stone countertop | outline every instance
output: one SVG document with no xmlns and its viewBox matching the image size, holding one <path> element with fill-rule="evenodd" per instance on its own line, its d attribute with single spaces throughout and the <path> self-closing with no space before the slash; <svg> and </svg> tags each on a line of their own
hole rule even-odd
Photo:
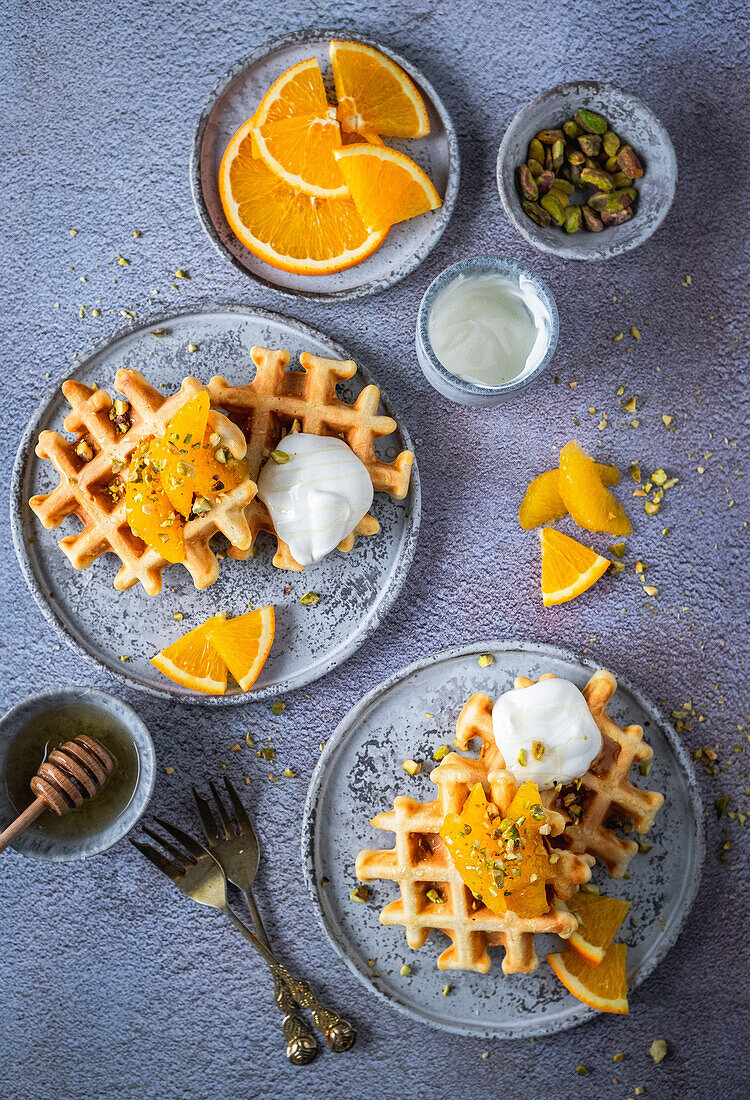
<svg viewBox="0 0 750 1100">
<path fill-rule="evenodd" d="M 5 109 L 2 179 L 4 201 L 2 451 L 8 478 L 19 436 L 48 381 L 125 323 L 120 310 L 151 311 L 233 300 L 282 311 L 323 329 L 374 370 L 416 439 L 424 493 L 423 532 L 402 598 L 377 635 L 313 690 L 291 695 L 280 718 L 260 703 L 232 710 L 179 706 L 120 688 L 60 644 L 27 593 L 4 526 L 2 685 L 4 707 L 39 689 L 77 681 L 115 690 L 137 708 L 154 736 L 160 766 L 152 809 L 189 822 L 189 785 L 225 766 L 234 778 L 246 776 L 264 853 L 257 894 L 279 952 L 356 1022 L 360 1036 L 353 1053 L 337 1057 L 324 1050 L 307 1070 L 286 1065 L 267 980 L 255 957 L 218 915 L 188 904 L 125 843 L 89 863 L 64 867 L 25 861 L 10 851 L 0 861 L 2 971 L 0 1093 L 9 1100 L 131 1098 L 442 1098 L 465 1096 L 627 1098 L 643 1085 L 646 1096 L 738 1098 L 746 1092 L 738 1077 L 750 1030 L 747 972 L 750 923 L 738 877 L 748 872 L 740 818 L 714 815 L 715 797 L 730 794 L 729 811 L 746 811 L 747 683 L 747 482 L 742 480 L 743 430 L 746 426 L 747 253 L 743 238 L 740 119 L 746 114 L 747 27 L 736 4 L 584 1 L 574 7 L 388 0 L 333 4 L 291 0 L 267 6 L 193 0 L 174 5 L 48 3 L 33 7 L 2 0 L 0 42 Z M 338 961 L 319 926 L 302 881 L 299 851 L 300 811 L 319 747 L 356 699 L 398 667 L 451 644 L 497 636 L 540 639 L 590 653 L 640 686 L 667 714 L 677 709 L 687 747 L 715 746 L 719 775 L 699 774 L 708 813 L 708 859 L 697 903 L 676 948 L 632 997 L 630 1018 L 602 1017 L 572 1031 L 527 1043 L 450 1038 L 384 1007 Z M 436 249 L 418 271 L 383 295 L 348 304 L 292 302 L 253 284 L 215 254 L 193 211 L 187 165 L 195 121 L 216 82 L 234 60 L 270 37 L 320 23 L 348 27 L 394 48 L 419 65 L 444 98 L 461 136 L 462 183 L 454 218 Z M 516 109 L 543 88 L 576 77 L 617 82 L 642 97 L 664 122 L 676 145 L 680 174 L 675 204 L 662 229 L 637 251 L 602 265 L 578 265 L 538 255 L 516 235 L 504 216 L 493 179 L 497 144 Z M 418 301 L 429 281 L 450 261 L 483 252 L 512 255 L 530 263 L 550 284 L 562 315 L 559 350 L 545 378 L 513 404 L 483 412 L 452 405 L 429 390 L 416 364 L 413 336 Z M 645 517 L 636 498 L 625 572 L 573 603 L 544 611 L 538 593 L 538 545 L 514 520 L 522 489 L 570 437 L 624 467 L 634 460 L 680 478 L 657 517 Z M 296 777 L 271 785 L 255 755 L 228 751 L 248 731 L 270 736 Z M 633 568 L 639 557 L 660 594 L 649 600 Z M 656 1036 L 668 1040 L 669 1056 L 655 1067 L 647 1051 Z M 636 394 L 638 428 L 619 402 Z M 172 288 L 178 266 L 192 277 Z"/>
</svg>

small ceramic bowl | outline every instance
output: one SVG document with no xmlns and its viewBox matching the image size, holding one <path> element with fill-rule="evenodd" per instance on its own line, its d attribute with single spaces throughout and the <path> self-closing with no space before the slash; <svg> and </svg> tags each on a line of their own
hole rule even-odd
<svg viewBox="0 0 750 1100">
<path fill-rule="evenodd" d="M 677 164 L 674 148 L 667 132 L 651 110 L 633 95 L 616 87 L 593 81 L 562 83 L 539 95 L 518 112 L 503 137 L 497 157 L 497 185 L 506 214 L 519 233 L 538 250 L 567 259 L 584 260 L 605 260 L 635 248 L 649 238 L 664 220 L 673 200 L 677 178 Z M 558 128 L 581 107 L 587 107 L 605 116 L 612 129 L 634 149 L 644 165 L 645 175 L 633 184 L 639 193 L 636 211 L 629 222 L 594 233 L 582 229 L 572 235 L 559 228 L 539 226 L 524 213 L 515 180 L 516 168 L 526 161 L 529 142 L 541 129 Z"/>
<path fill-rule="evenodd" d="M 5 828 L 19 815 L 9 796 L 7 767 L 9 752 L 21 733 L 29 728 L 31 723 L 61 710 L 68 712 L 79 707 L 101 715 L 104 723 L 117 727 L 119 737 L 123 738 L 130 752 L 134 779 L 132 793 L 116 819 L 84 835 L 54 835 L 39 827 L 41 818 L 17 838 L 12 847 L 23 855 L 56 862 L 70 862 L 85 859 L 104 851 L 112 846 L 132 829 L 147 807 L 153 792 L 155 777 L 155 755 L 153 743 L 147 729 L 134 711 L 122 701 L 100 690 L 76 685 L 34 694 L 16 705 L 0 719 L 0 830 Z M 73 810 L 59 821 L 66 821 L 79 811 Z M 96 798 L 106 799 L 106 787 Z M 66 733 L 66 740 L 74 735 Z M 115 774 L 108 783 L 114 783 Z"/>
<path fill-rule="evenodd" d="M 490 256 L 479 256 L 457 262 L 446 269 L 431 283 L 422 299 L 418 314 L 416 332 L 416 348 L 418 361 L 427 380 L 442 395 L 458 403 L 473 406 L 493 406 L 508 400 L 519 393 L 539 377 L 552 358 L 558 338 L 559 322 L 556 304 L 549 288 L 534 272 L 515 260 Z M 432 347 L 429 336 L 429 318 L 435 303 L 442 291 L 459 276 L 475 276 L 485 274 L 495 274 L 515 281 L 534 297 L 540 335 L 523 372 L 511 380 L 496 386 L 490 386 L 467 380 L 452 373 L 443 365 Z"/>
</svg>

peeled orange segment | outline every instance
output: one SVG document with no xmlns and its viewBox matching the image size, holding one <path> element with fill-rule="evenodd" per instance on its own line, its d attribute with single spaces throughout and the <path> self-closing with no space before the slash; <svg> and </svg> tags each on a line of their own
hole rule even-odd
<svg viewBox="0 0 750 1100">
<path fill-rule="evenodd" d="M 569 948 L 575 951 L 591 966 L 598 966 L 603 960 L 607 950 L 630 908 L 629 902 L 596 894 L 580 891 L 565 903 L 559 899 L 555 899 L 555 905 L 558 909 L 574 913 L 579 922 L 577 931 L 566 941 Z"/>
<path fill-rule="evenodd" d="M 561 450 L 560 459 L 559 490 L 563 501 L 577 525 L 587 530 L 605 532 L 618 536 L 627 536 L 632 532 L 632 526 L 621 504 L 605 487 L 598 473 L 595 461 L 584 453 L 577 442 L 571 441 Z"/>
<path fill-rule="evenodd" d="M 372 231 L 386 231 L 392 225 L 440 207 L 443 203 L 436 189 L 422 169 L 406 155 L 388 147 L 362 143 L 342 147 L 334 152 L 334 156 L 345 180 L 354 203 L 366 227 Z"/>
<path fill-rule="evenodd" d="M 559 469 L 543 472 L 531 481 L 527 489 L 519 510 L 519 524 L 525 530 L 530 530 L 538 526 L 555 522 L 569 513 L 561 495 L 559 487 Z M 617 485 L 621 479 L 620 471 L 614 466 L 595 463 L 596 469 L 603 485 Z"/>
<path fill-rule="evenodd" d="M 300 62 L 286 71 L 276 80 L 263 97 L 250 122 L 259 127 L 263 126 L 267 123 L 297 116 L 324 117 L 328 108 L 328 104 L 319 64 L 315 57 Z"/>
<path fill-rule="evenodd" d="M 256 680 L 265 663 L 273 643 L 275 628 L 274 606 L 270 605 L 230 620 L 215 621 L 210 634 L 211 645 L 229 669 L 243 691 L 247 691 Z"/>
<path fill-rule="evenodd" d="M 607 570 L 612 562 L 553 528 L 544 527 L 539 532 L 542 555 L 542 571 L 541 584 L 544 607 L 556 605 L 569 601 L 580 595 L 593 585 Z"/>
<path fill-rule="evenodd" d="M 164 436 L 153 441 L 149 448 L 152 461 L 159 469 L 163 487 L 172 506 L 184 517 L 189 517 L 196 488 L 195 484 L 196 478 L 195 459 L 201 457 L 211 400 L 206 392 L 201 392 L 188 399 L 168 423 Z"/>
<path fill-rule="evenodd" d="M 220 169 L 219 182 L 221 200 L 229 225 L 242 244 L 258 257 L 275 267 L 301 275 L 324 275 L 343 270 L 364 261 L 385 240 L 386 232 L 371 232 L 367 230 L 351 198 L 322 199 L 300 192 L 275 175 L 260 158 L 253 158 L 251 148 L 252 120 L 248 120 L 233 136 L 224 155 Z"/>
<path fill-rule="evenodd" d="M 208 620 L 203 624 L 185 635 L 151 659 L 151 663 L 166 676 L 182 686 L 201 692 L 211 694 L 224 694 L 226 690 L 227 674 L 227 665 L 210 643 L 210 637 L 217 624 L 224 620 L 224 615 L 220 614 Z"/>
<path fill-rule="evenodd" d="M 302 115 L 267 123 L 253 130 L 253 153 L 260 157 L 269 169 L 291 186 L 311 195 L 326 198 L 347 197 L 347 186 L 334 158 L 334 151 L 341 147 L 340 127 L 334 118 Z"/>
<path fill-rule="evenodd" d="M 599 1011 L 620 1014 L 628 1014 L 626 967 L 627 945 L 619 943 L 610 946 L 606 951 L 603 959 L 597 967 L 591 967 L 578 953 L 570 950 L 546 956 L 556 975 L 572 995 L 582 1002 Z"/>
<path fill-rule="evenodd" d="M 447 813 L 440 831 L 452 861 L 465 883 L 476 897 L 480 897 L 486 907 L 501 915 L 509 910 L 523 917 L 539 916 L 549 910 L 546 894 L 546 882 L 552 876 L 549 858 L 539 830 L 545 819 L 536 783 L 523 783 L 514 797 L 505 819 L 487 799 L 481 783 L 476 783 L 472 789 L 459 814 Z"/>
<path fill-rule="evenodd" d="M 428 114 L 422 97 L 411 79 L 398 64 L 375 48 L 356 41 L 331 40 L 329 50 L 338 104 L 337 114 L 343 129 L 356 132 L 372 132 L 385 137 L 418 138 L 426 136 L 430 130 Z"/>
<path fill-rule="evenodd" d="M 126 477 L 125 494 L 125 508 L 127 521 L 133 533 L 149 547 L 171 563 L 183 562 L 185 558 L 184 538 L 183 534 L 184 522 L 182 517 L 173 507 L 163 488 L 160 472 L 153 467 L 149 444 L 143 443 L 134 452 Z"/>
</svg>

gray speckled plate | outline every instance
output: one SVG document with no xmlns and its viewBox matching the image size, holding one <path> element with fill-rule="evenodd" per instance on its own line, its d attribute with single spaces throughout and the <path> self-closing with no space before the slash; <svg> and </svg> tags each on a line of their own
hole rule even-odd
<svg viewBox="0 0 750 1100">
<path fill-rule="evenodd" d="M 356 855 L 362 847 L 390 847 L 393 834 L 371 828 L 370 817 L 390 807 L 397 793 L 431 801 L 437 789 L 429 779 L 434 749 L 452 741 L 460 708 L 471 693 L 483 689 L 494 697 L 511 688 L 514 676 L 553 672 L 583 686 L 597 665 L 558 648 L 539 644 L 496 641 L 450 649 L 409 666 L 371 691 L 345 717 L 330 740 L 312 776 L 303 823 L 302 854 L 308 888 L 323 925 L 338 955 L 366 985 L 401 1011 L 428 1024 L 461 1034 L 503 1038 L 530 1037 L 572 1027 L 597 1014 L 567 993 L 544 960 L 544 953 L 560 948 L 557 936 L 537 936 L 536 948 L 542 962 L 536 974 L 504 976 L 500 964 L 503 949 L 491 949 L 494 965 L 488 974 L 437 970 L 436 959 L 448 941 L 435 932 L 417 953 L 407 946 L 403 928 L 388 928 L 379 923 L 380 909 L 399 894 L 396 883 L 376 882 L 370 885 L 370 900 L 365 905 L 351 900 Z M 703 810 L 691 763 L 674 730 L 636 690 L 620 680 L 610 711 L 618 723 L 641 723 L 655 754 L 647 785 L 665 793 L 665 803 L 648 838 L 652 851 L 634 857 L 630 880 L 610 880 L 602 868 L 594 868 L 594 879 L 605 893 L 632 901 L 632 908 L 617 937 L 628 944 L 628 982 L 631 991 L 645 979 L 673 945 L 685 921 L 699 886 L 705 849 Z M 409 778 L 400 765 L 408 757 L 425 762 L 422 775 Z M 495 663 L 480 669 L 477 656 L 491 652 Z M 404 961 L 411 965 L 411 977 L 399 975 Z M 632 999 L 631 1011 L 638 1012 L 638 997 Z"/>
<path fill-rule="evenodd" d="M 88 570 L 76 571 L 56 545 L 59 539 L 81 527 L 73 516 L 56 531 L 45 530 L 26 504 L 33 494 L 51 491 L 57 480 L 51 463 L 38 459 L 33 451 L 41 429 L 60 428 L 68 406 L 60 391 L 60 380 L 44 399 L 24 434 L 15 464 L 11 496 L 11 525 L 18 558 L 31 592 L 48 620 L 86 657 L 142 689 L 198 703 L 235 703 L 284 693 L 315 680 L 346 659 L 380 623 L 401 588 L 413 556 L 420 515 L 419 475 L 415 461 L 409 493 L 403 502 L 378 493 L 371 510 L 382 526 L 378 535 L 358 539 L 350 554 L 335 552 L 299 574 L 272 567 L 273 540 L 261 533 L 257 558 L 245 562 L 224 559 L 218 581 L 206 591 L 197 591 L 185 569 L 175 565 L 164 570 L 162 594 L 149 598 L 139 584 L 125 593 L 112 588 L 118 564 L 114 555 L 103 555 Z M 238 306 L 217 305 L 140 321 L 94 351 L 71 375 L 89 385 L 95 381 L 111 391 L 116 370 L 128 367 L 142 370 L 150 382 L 172 393 L 189 373 L 205 381 L 219 373 L 237 384 L 255 375 L 249 349 L 256 344 L 290 349 L 294 365 L 303 350 L 337 358 L 349 358 L 343 349 L 316 330 L 272 312 Z M 218 697 L 194 693 L 173 683 L 150 665 L 150 657 L 220 609 L 233 616 L 268 602 L 276 607 L 276 638 L 271 654 L 252 691 L 244 695 L 237 687 Z M 413 446 L 402 423 L 383 398 L 382 408 L 400 423 L 396 433 L 377 442 L 378 453 L 385 459 Z M 362 362 L 354 379 L 339 385 L 340 394 L 350 400 L 375 379 Z M 311 589 L 322 596 L 317 607 L 301 607 L 299 597 Z M 168 335 L 155 340 L 149 330 L 167 327 Z M 174 622 L 175 611 L 183 612 L 183 622 Z M 198 352 L 188 353 L 188 344 L 198 344 Z"/>
<path fill-rule="evenodd" d="M 322 300 L 353 298 L 378 292 L 396 283 L 419 265 L 439 240 L 451 216 L 459 186 L 460 166 L 458 141 L 450 116 L 431 84 L 418 69 L 401 56 L 380 44 L 353 32 L 339 30 L 302 31 L 268 42 L 236 62 L 214 90 L 199 120 L 192 151 L 190 174 L 194 201 L 205 230 L 218 251 L 245 274 L 284 294 Z M 234 235 L 225 218 L 218 190 L 219 167 L 226 147 L 234 132 L 251 116 L 268 88 L 286 69 L 312 56 L 318 57 L 327 84 L 333 86 L 327 47 L 332 38 L 360 41 L 377 48 L 399 64 L 413 80 L 423 96 L 430 119 L 431 132 L 426 138 L 417 140 L 388 139 L 388 144 L 409 155 L 427 172 L 444 202 L 440 209 L 394 226 L 381 246 L 370 258 L 353 268 L 328 276 L 299 276 L 273 267 L 249 252 Z"/>
</svg>

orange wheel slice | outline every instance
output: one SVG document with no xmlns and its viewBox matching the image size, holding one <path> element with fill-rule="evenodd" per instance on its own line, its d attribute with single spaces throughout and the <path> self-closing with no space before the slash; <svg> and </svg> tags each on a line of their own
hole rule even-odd
<svg viewBox="0 0 750 1100">
<path fill-rule="evenodd" d="M 599 1011 L 620 1014 L 629 1014 L 627 995 L 626 962 L 627 945 L 619 943 L 609 946 L 599 966 L 592 967 L 575 951 L 567 951 L 547 955 L 547 959 L 556 975 L 571 994 L 584 1003 Z"/>
<path fill-rule="evenodd" d="M 338 103 L 337 114 L 343 129 L 355 132 L 373 132 L 385 137 L 418 138 L 426 136 L 430 130 L 430 123 L 424 102 L 415 84 L 399 65 L 375 48 L 356 41 L 331 40 L 329 51 Z"/>
<path fill-rule="evenodd" d="M 342 147 L 334 151 L 334 157 L 341 171 L 356 207 L 366 227 L 372 231 L 386 231 L 392 225 L 440 207 L 442 200 L 426 173 L 409 157 L 384 145 L 378 146 L 368 143 L 362 143 Z"/>
<path fill-rule="evenodd" d="M 545 527 L 540 530 L 540 538 L 542 554 L 542 571 L 541 584 L 544 607 L 557 605 L 571 600 L 580 595 L 593 585 L 606 571 L 611 564 L 609 560 L 555 529 Z"/>
<path fill-rule="evenodd" d="M 253 130 L 253 152 L 259 156 L 271 171 L 291 186 L 313 196 L 325 198 L 347 197 L 348 189 L 334 156 L 335 151 L 341 147 L 341 135 L 339 126 L 335 119 L 323 117 L 298 116 L 268 123 Z"/>
<path fill-rule="evenodd" d="M 303 275 L 323 275 L 338 272 L 362 262 L 381 245 L 388 231 L 368 232 L 351 198 L 323 199 L 302 193 L 274 174 L 261 159 L 252 155 L 252 138 L 253 122 L 252 118 L 238 130 L 229 143 L 220 167 L 219 184 L 221 200 L 230 227 L 242 244 L 258 257 L 276 268 Z"/>
<path fill-rule="evenodd" d="M 621 504 L 605 487 L 598 473 L 595 461 L 583 452 L 578 443 L 572 440 L 562 448 L 560 458 L 559 491 L 568 511 L 578 526 L 590 531 L 606 532 L 618 536 L 627 536 L 632 532 L 632 526 Z"/>
<path fill-rule="evenodd" d="M 519 524 L 525 530 L 530 530 L 538 526 L 555 522 L 569 513 L 560 493 L 559 484 L 559 468 L 542 473 L 532 480 L 527 489 L 519 510 Z M 596 469 L 603 485 L 615 485 L 619 483 L 621 475 L 616 466 L 596 464 Z"/>
<path fill-rule="evenodd" d="M 189 632 L 151 659 L 151 663 L 166 676 L 182 686 L 201 692 L 211 694 L 224 694 L 226 690 L 227 676 L 227 665 L 211 644 L 210 638 L 214 629 L 224 618 L 223 614 L 209 619 L 199 627 Z"/>
<path fill-rule="evenodd" d="M 297 116 L 324 117 L 328 109 L 328 104 L 319 64 L 315 57 L 300 62 L 287 70 L 276 80 L 263 97 L 251 121 L 258 126 Z"/>
<path fill-rule="evenodd" d="M 630 908 L 630 903 L 622 900 L 591 893 L 580 891 L 565 903 L 559 899 L 555 899 L 555 908 L 573 913 L 579 921 L 578 930 L 566 940 L 567 946 L 575 951 L 591 966 L 598 966 L 603 960 L 606 952 Z"/>
<path fill-rule="evenodd" d="M 210 635 L 210 643 L 244 691 L 248 690 L 256 680 L 266 661 L 273 642 L 275 630 L 275 615 L 274 606 L 270 605 L 230 620 L 210 620 L 214 623 Z"/>
</svg>

